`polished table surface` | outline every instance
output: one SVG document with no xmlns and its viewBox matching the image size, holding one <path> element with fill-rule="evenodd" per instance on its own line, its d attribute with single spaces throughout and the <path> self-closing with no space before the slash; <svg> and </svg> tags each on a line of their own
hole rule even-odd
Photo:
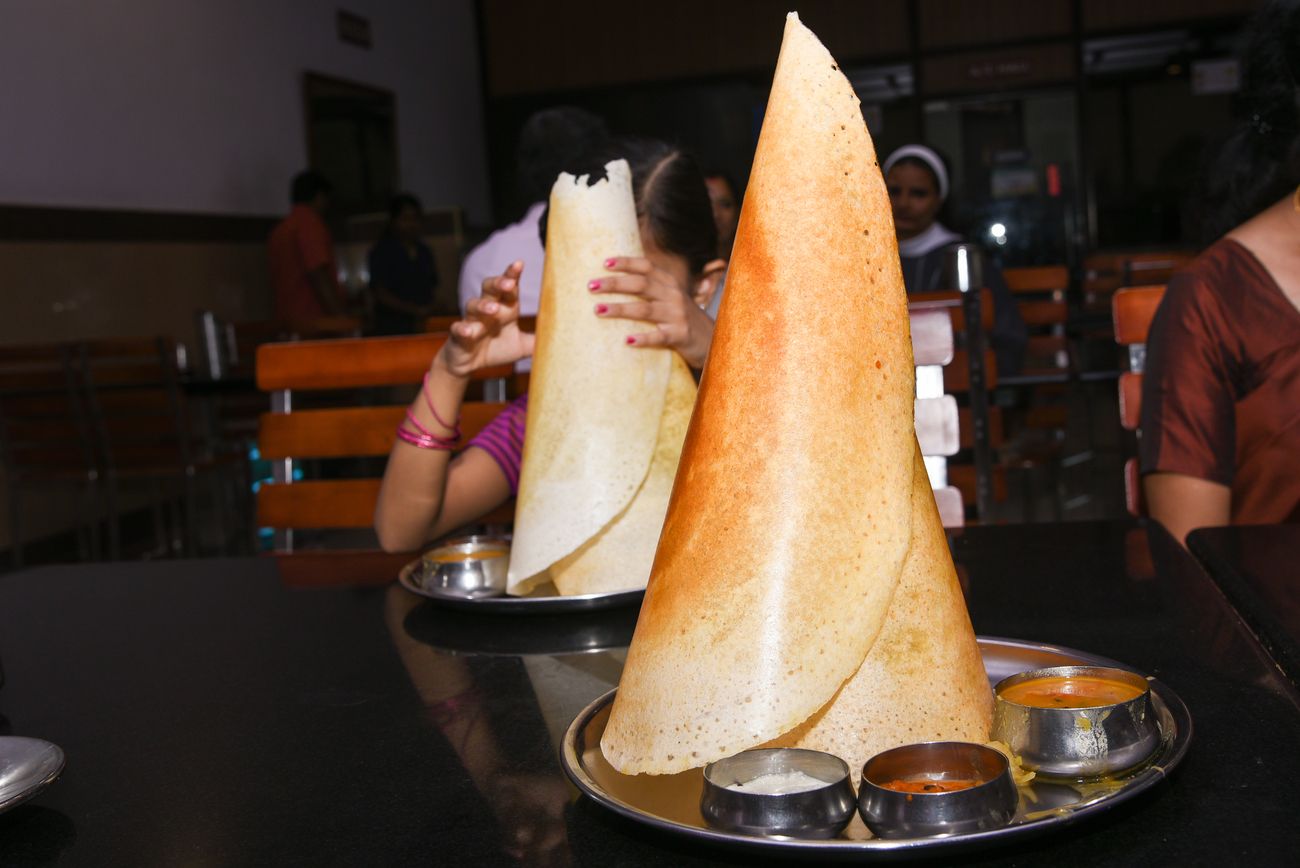
<svg viewBox="0 0 1300 868">
<path fill-rule="evenodd" d="M 1261 642 L 1296 685 L 1300 685 L 1300 524 L 1281 524 L 1207 528 L 1194 531 L 1188 536 L 1188 545 Z"/>
<path fill-rule="evenodd" d="M 583 646 L 617 647 L 629 637 L 635 612 L 540 620 L 448 613 L 392 584 L 389 563 L 375 576 L 354 565 L 350 581 L 328 570 L 286 573 L 270 558 L 48 566 L 0 576 L 0 651 L 8 681 L 0 690 L 0 732 L 48 738 L 65 748 L 69 762 L 61 780 L 31 801 L 0 816 L 0 866 L 663 865 L 756 864 L 752 856 L 701 846 L 620 819 L 571 790 L 560 770 L 553 741 L 578 708 L 616 683 L 621 655 L 615 652 L 566 653 Z M 1291 865 L 1300 850 L 1300 700 L 1211 580 L 1162 530 L 1123 522 L 967 528 L 953 540 L 977 632 L 1069 646 L 1116 658 L 1162 679 L 1186 701 L 1196 724 L 1190 754 L 1170 778 L 1140 797 L 1057 833 L 961 858 L 964 865 Z"/>
</svg>

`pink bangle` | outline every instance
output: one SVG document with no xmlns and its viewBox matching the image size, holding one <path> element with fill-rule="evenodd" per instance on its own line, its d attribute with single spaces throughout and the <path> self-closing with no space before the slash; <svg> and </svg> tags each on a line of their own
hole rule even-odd
<svg viewBox="0 0 1300 868">
<path fill-rule="evenodd" d="M 451 444 L 453 444 L 460 439 L 461 433 L 458 427 L 453 430 L 451 435 L 447 436 L 435 434 L 423 426 L 414 415 L 409 408 L 406 411 L 406 419 L 418 432 L 426 438 Z"/>
<path fill-rule="evenodd" d="M 430 373 L 426 371 L 424 375 L 421 391 L 427 406 L 434 419 L 447 430 L 458 432 L 459 416 L 458 416 L 455 424 L 450 424 L 444 421 L 435 408 L 427 390 Z"/>
<path fill-rule="evenodd" d="M 417 434 L 408 430 L 404 426 L 399 426 L 396 433 L 397 438 L 417 448 L 444 451 L 453 451 L 455 444 L 453 442 Z"/>
</svg>

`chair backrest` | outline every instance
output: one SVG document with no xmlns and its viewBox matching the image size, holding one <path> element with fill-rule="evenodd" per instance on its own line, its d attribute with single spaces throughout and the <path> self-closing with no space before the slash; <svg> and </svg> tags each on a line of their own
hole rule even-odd
<svg viewBox="0 0 1300 868">
<path fill-rule="evenodd" d="M 916 373 L 915 428 L 941 519 L 945 527 L 961 527 L 964 523 L 964 507 L 961 493 L 947 483 L 947 459 L 961 449 L 958 409 L 955 398 L 950 394 L 944 394 L 943 368 L 952 362 L 955 352 L 952 319 L 948 308 L 932 305 L 909 309 L 910 324 Z"/>
<path fill-rule="evenodd" d="M 104 471 L 110 474 L 135 473 L 160 474 L 185 473 L 205 452 L 207 444 L 193 417 L 180 387 L 179 346 L 172 338 L 159 336 L 88 341 L 75 345 L 76 363 L 86 390 L 86 402 L 99 460 Z"/>
<path fill-rule="evenodd" d="M 1165 292 L 1163 284 L 1121 288 L 1112 296 L 1112 321 L 1116 343 L 1127 348 L 1128 370 L 1121 372 L 1118 382 L 1118 395 L 1120 420 L 1123 429 L 1138 433 L 1141 410 L 1142 380 L 1146 355 L 1146 342 L 1152 320 Z M 1140 515 L 1143 510 L 1137 462 L 1135 458 L 1129 458 L 1124 469 L 1126 504 L 1131 514 Z"/>
<path fill-rule="evenodd" d="M 0 461 L 11 496 L 16 493 L 16 487 L 51 479 L 94 480 L 97 471 L 92 438 L 84 408 L 75 344 L 50 344 L 0 347 Z"/>
<path fill-rule="evenodd" d="M 1155 285 L 1167 283 L 1174 273 L 1193 259 L 1196 253 L 1186 250 L 1173 249 L 1149 251 L 1099 251 L 1088 255 L 1084 264 L 1083 300 L 1085 309 L 1103 311 L 1111 307 L 1113 293 L 1122 287 L 1137 285 Z"/>
<path fill-rule="evenodd" d="M 388 454 L 394 441 L 394 433 L 404 417 L 406 404 L 362 404 L 351 390 L 392 386 L 408 386 L 411 399 L 445 337 L 445 333 L 394 337 L 360 338 L 266 344 L 257 349 L 257 387 L 271 395 L 271 411 L 262 415 L 259 427 L 260 457 L 273 463 L 273 481 L 260 485 L 257 495 L 258 526 L 276 529 L 276 550 L 292 551 L 294 529 L 370 528 L 381 480 L 376 477 L 317 479 L 295 479 L 295 461 L 306 459 L 377 458 Z M 462 408 L 461 427 L 465 440 L 477 433 L 506 405 L 501 401 L 467 402 Z M 345 395 L 326 406 L 295 407 L 310 392 L 318 405 L 321 394 L 344 391 Z M 476 377 L 501 381 L 511 373 L 509 366 L 481 370 Z"/>
<path fill-rule="evenodd" d="M 1065 329 L 1069 316 L 1068 293 L 1070 280 L 1066 266 L 1039 266 L 1035 267 L 1005 269 L 1003 275 L 1029 332 L 1023 372 L 1028 375 L 1061 373 L 1069 370 L 1071 363 L 1070 351 Z"/>
<path fill-rule="evenodd" d="M 998 375 L 994 353 L 987 348 L 973 356 L 969 348 L 976 343 L 987 346 L 987 335 L 994 323 L 994 310 L 991 292 L 983 288 L 978 295 L 979 328 L 972 329 L 966 312 L 974 310 L 975 298 L 957 291 L 947 291 L 909 294 L 909 310 L 914 314 L 927 310 L 941 310 L 951 318 L 955 347 L 951 361 L 943 367 L 924 372 L 918 367 L 918 385 L 924 378 L 938 377 L 942 385 L 936 392 L 961 397 L 964 405 L 958 409 L 960 448 L 971 452 L 972 464 L 949 462 L 947 478 L 961 495 L 963 505 L 975 505 L 978 517 L 987 515 L 998 486 L 992 455 L 995 435 L 1000 436 L 1001 427 L 998 408 L 989 406 L 988 393 L 997 386 Z M 982 389 L 972 389 L 972 383 L 982 383 Z"/>
</svg>

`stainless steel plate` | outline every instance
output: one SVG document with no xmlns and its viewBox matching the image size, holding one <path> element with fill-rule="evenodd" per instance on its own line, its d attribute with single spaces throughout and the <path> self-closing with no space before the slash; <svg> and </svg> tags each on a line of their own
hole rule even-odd
<svg viewBox="0 0 1300 868">
<path fill-rule="evenodd" d="M 561 752 L 562 765 L 576 786 L 598 803 L 634 821 L 669 832 L 734 849 L 791 854 L 819 860 L 882 861 L 979 848 L 1055 830 L 1104 811 L 1154 786 L 1184 758 L 1193 732 L 1188 709 L 1173 691 L 1155 679 L 1149 682 L 1163 738 L 1148 764 L 1124 777 L 1102 783 L 1060 784 L 1034 781 L 1031 785 L 1033 800 L 1023 797 L 1011 824 L 997 829 L 942 838 L 874 839 L 857 816 L 839 839 L 817 841 L 751 837 L 710 828 L 698 809 L 703 777 L 700 769 L 667 776 L 624 776 L 607 764 L 599 748 L 615 690 L 597 699 L 580 713 L 567 730 Z M 1081 651 L 1002 638 L 979 637 L 979 643 L 991 686 L 1007 676 L 1030 669 L 1064 665 L 1097 665 L 1133 669 L 1121 663 Z"/>
<path fill-rule="evenodd" d="M 57 745 L 40 739 L 21 737 L 0 737 L 0 813 L 31 798 L 55 780 L 63 770 L 65 763 L 64 753 Z"/>
<path fill-rule="evenodd" d="M 479 656 L 550 656 L 596 652 L 628 647 L 638 618 L 638 609 L 632 606 L 588 612 L 578 616 L 561 614 L 509 620 L 509 629 L 503 629 L 500 616 L 451 610 L 441 606 L 416 604 L 405 617 L 404 628 L 410 637 L 446 653 Z"/>
<path fill-rule="evenodd" d="M 399 582 L 408 590 L 450 608 L 485 613 L 530 615 L 588 611 L 639 604 L 644 595 L 644 589 L 570 596 L 557 595 L 468 597 L 422 584 L 422 559 L 417 559 L 403 568 L 399 574 Z"/>
</svg>

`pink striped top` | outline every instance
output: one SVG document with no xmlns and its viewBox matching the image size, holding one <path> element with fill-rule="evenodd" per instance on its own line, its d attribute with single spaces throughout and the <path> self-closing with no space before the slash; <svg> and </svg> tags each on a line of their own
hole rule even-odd
<svg viewBox="0 0 1300 868">
<path fill-rule="evenodd" d="M 517 494 L 522 457 L 528 396 L 526 392 L 508 405 L 483 429 L 470 441 L 467 447 L 476 447 L 488 453 L 500 467 L 508 482 L 513 496 Z"/>
</svg>

